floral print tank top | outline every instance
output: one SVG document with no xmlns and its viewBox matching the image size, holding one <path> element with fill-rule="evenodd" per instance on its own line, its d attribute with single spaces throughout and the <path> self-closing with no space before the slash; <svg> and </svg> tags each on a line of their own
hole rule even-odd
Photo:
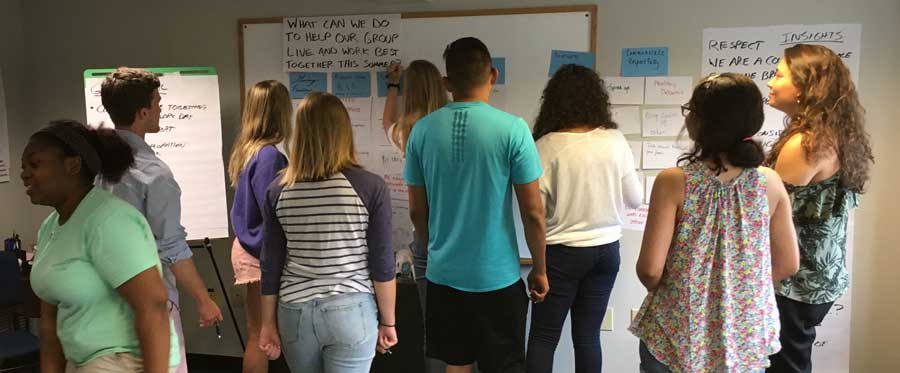
<svg viewBox="0 0 900 373">
<path fill-rule="evenodd" d="M 746 372 L 759 370 L 768 366 L 768 356 L 780 350 L 779 335 L 780 327 L 771 274 L 768 201 L 766 195 L 766 177 L 757 169 L 744 169 L 738 176 L 727 182 L 720 182 L 713 171 L 701 163 L 694 163 L 683 168 L 686 178 L 684 202 L 661 281 L 656 289 L 649 292 L 629 329 L 645 343 L 652 354 L 674 372 Z"/>
</svg>

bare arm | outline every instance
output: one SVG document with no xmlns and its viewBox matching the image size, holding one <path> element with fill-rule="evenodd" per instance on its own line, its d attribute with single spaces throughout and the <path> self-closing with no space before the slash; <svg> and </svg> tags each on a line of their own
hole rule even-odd
<svg viewBox="0 0 900 373">
<path fill-rule="evenodd" d="M 415 230 L 414 234 L 415 244 L 420 246 L 423 250 L 423 252 L 427 253 L 429 238 L 428 222 L 429 218 L 429 208 L 427 200 L 427 192 L 425 187 L 419 187 L 409 186 L 408 188 L 410 211 L 410 217 Z"/>
<path fill-rule="evenodd" d="M 174 263 L 169 267 L 176 278 L 178 286 L 187 291 L 196 302 L 198 307 L 198 311 L 200 316 L 200 326 L 205 328 L 223 320 L 221 311 L 216 303 L 210 296 L 204 283 L 197 270 L 191 257 Z"/>
<path fill-rule="evenodd" d="M 392 134 L 387 132 L 391 125 L 397 122 L 398 118 L 397 107 L 398 96 L 399 90 L 395 87 L 389 87 L 387 90 L 387 97 L 382 120 L 382 125 L 388 138 L 392 138 Z M 386 83 L 393 84 L 399 84 L 402 67 L 398 64 L 392 64 L 388 66 Z"/>
<path fill-rule="evenodd" d="M 539 178 L 527 184 L 515 184 L 514 187 L 526 238 L 526 242 L 532 257 L 532 269 L 528 277 L 530 295 L 535 302 L 541 302 L 549 290 L 549 284 L 546 273 L 546 234 L 545 215 L 539 188 Z"/>
<path fill-rule="evenodd" d="M 145 373 L 166 373 L 169 369 L 170 335 L 169 315 L 167 307 L 167 293 L 157 268 L 151 267 L 138 274 L 121 285 L 117 289 L 118 293 L 133 307 L 135 315 L 135 327 L 139 340 Z"/>
<path fill-rule="evenodd" d="M 780 281 L 796 273 L 799 268 L 799 248 L 795 229 L 792 219 L 792 214 L 789 196 L 778 174 L 771 169 L 763 168 L 763 172 L 767 179 L 767 196 L 770 209 L 770 241 L 772 276 L 774 281 Z"/>
<path fill-rule="evenodd" d="M 281 350 L 281 343 L 278 331 L 276 310 L 277 302 L 277 295 L 261 295 L 261 326 L 259 342 L 259 347 L 267 356 L 271 360 L 275 360 L 280 356 Z"/>
<path fill-rule="evenodd" d="M 643 285 L 651 292 L 658 286 L 663 274 L 669 249 L 671 245 L 677 221 L 677 213 L 681 206 L 684 196 L 684 174 L 680 169 L 671 168 L 659 173 L 652 189 L 647 222 L 643 237 L 641 249 L 636 268 L 638 277 Z"/>
<path fill-rule="evenodd" d="M 834 154 L 815 162 L 810 162 L 802 145 L 803 138 L 803 134 L 796 134 L 787 141 L 781 150 L 776 161 L 775 170 L 783 181 L 791 185 L 800 186 L 806 185 L 815 180 L 817 176 L 825 175 L 829 176 L 835 172 L 838 167 L 833 167 L 837 161 Z"/>
<path fill-rule="evenodd" d="M 63 353 L 62 347 L 57 334 L 57 307 L 42 301 L 40 305 L 40 363 L 41 373 L 64 373 L 66 366 L 66 360 Z"/>
<path fill-rule="evenodd" d="M 396 279 L 384 282 L 373 281 L 377 305 L 379 312 L 379 336 L 376 349 L 381 353 L 385 353 L 385 351 L 397 343 L 395 310 L 396 296 Z"/>
</svg>

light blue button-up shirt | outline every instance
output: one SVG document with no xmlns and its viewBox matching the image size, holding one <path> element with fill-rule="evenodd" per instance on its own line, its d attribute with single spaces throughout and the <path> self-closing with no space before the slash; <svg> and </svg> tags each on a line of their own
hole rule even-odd
<svg viewBox="0 0 900 373">
<path fill-rule="evenodd" d="M 157 157 L 154 150 L 138 135 L 126 130 L 116 130 L 117 134 L 129 144 L 134 151 L 135 163 L 122 178 L 120 182 L 113 184 L 101 180 L 98 185 L 131 204 L 145 216 L 152 230 L 163 267 L 163 275 L 170 300 L 179 305 L 176 283 L 170 268 L 173 263 L 193 257 L 186 240 L 186 232 L 180 221 L 181 217 L 180 188 L 167 164 Z"/>
</svg>

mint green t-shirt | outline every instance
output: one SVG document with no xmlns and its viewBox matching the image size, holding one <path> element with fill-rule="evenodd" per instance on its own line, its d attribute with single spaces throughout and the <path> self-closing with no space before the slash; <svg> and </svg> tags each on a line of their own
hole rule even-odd
<svg viewBox="0 0 900 373">
<path fill-rule="evenodd" d="M 428 229 L 429 237 L 426 276 L 429 281 L 467 292 L 486 292 L 508 287 L 520 279 L 519 253 L 513 214 L 513 185 L 530 183 L 538 179 L 542 172 L 541 164 L 530 129 L 523 119 L 495 108 L 484 102 L 451 103 L 419 120 L 412 130 L 407 143 L 404 177 L 408 185 L 426 188 L 429 211 Z"/>
<path fill-rule="evenodd" d="M 54 211 L 43 222 L 38 235 L 38 249 L 31 275 L 31 284 L 37 296 L 47 303 L 57 306 L 57 333 L 66 358 L 79 366 L 106 354 L 123 352 L 141 355 L 133 308 L 117 293 L 116 288 L 147 269 L 154 267 L 160 270 L 160 263 L 152 233 L 144 217 L 132 206 L 99 188 L 93 188 L 82 200 L 69 220 L 63 226 L 58 225 L 59 214 Z M 178 337 L 170 320 L 170 366 L 179 364 Z"/>
</svg>

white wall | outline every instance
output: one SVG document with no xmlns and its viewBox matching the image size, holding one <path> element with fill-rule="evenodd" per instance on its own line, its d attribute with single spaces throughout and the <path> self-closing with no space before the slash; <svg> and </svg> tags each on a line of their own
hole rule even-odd
<svg viewBox="0 0 900 373">
<path fill-rule="evenodd" d="M 37 0 L 21 1 L 0 0 L 0 51 L 10 109 L 11 146 L 14 152 L 20 152 L 29 133 L 49 120 L 64 117 L 84 119 L 81 71 L 86 68 L 123 65 L 142 66 L 212 65 L 219 70 L 226 150 L 239 120 L 239 76 L 236 23 L 238 18 L 255 17 L 542 6 L 587 3 L 591 1 L 467 0 L 444 0 L 408 5 L 380 5 L 373 1 L 356 0 L 314 1 L 262 0 L 251 2 L 203 0 L 142 2 L 101 0 L 67 1 Z M 896 89 L 900 84 L 900 47 L 900 3 L 896 0 L 799 0 L 793 1 L 611 0 L 598 3 L 598 69 L 601 75 L 617 75 L 621 47 L 664 46 L 670 47 L 670 75 L 699 75 L 702 28 L 808 23 L 858 23 L 863 24 L 860 85 L 862 101 L 868 110 L 868 122 L 877 161 L 871 186 L 858 212 L 853 281 L 853 324 L 851 362 L 852 372 L 890 372 L 900 365 L 900 354 L 895 354 L 893 344 L 900 335 L 900 321 L 896 317 L 900 300 L 900 273 L 893 264 L 900 261 L 900 238 L 894 235 L 896 221 L 900 221 L 900 207 L 891 190 L 900 180 L 890 169 L 900 157 L 889 150 L 900 138 L 900 131 L 892 120 L 900 115 Z M 635 371 L 636 341 L 627 335 L 628 308 L 637 307 L 643 294 L 633 272 L 640 236 L 632 232 L 623 239 L 622 268 L 611 302 L 616 309 L 615 332 L 603 334 L 607 372 Z M 16 217 L 0 210 L 0 230 L 13 222 L 19 230 L 35 230 L 46 211 Z M 1 205 L 24 208 L 22 187 L 14 184 L 0 184 Z M 564 334 L 557 360 L 558 371 L 573 371 L 570 342 Z M 220 266 L 227 267 L 227 243 L 216 243 Z M 212 346 L 210 350 L 233 354 L 233 347 Z M 12 154 L 14 178 L 18 178 L 18 154 Z"/>
<path fill-rule="evenodd" d="M 23 21 L 23 0 L 2 0 L 0 4 L 0 68 L 6 100 L 8 132 L 10 147 L 10 182 L 0 184 L 0 237 L 5 238 L 10 236 L 14 230 L 22 236 L 23 245 L 34 241 L 36 229 L 32 222 L 33 209 L 28 202 L 20 177 L 20 158 L 24 145 L 23 139 L 28 131 L 24 126 L 25 118 L 26 98 L 24 94 L 26 54 L 24 44 Z"/>
</svg>

